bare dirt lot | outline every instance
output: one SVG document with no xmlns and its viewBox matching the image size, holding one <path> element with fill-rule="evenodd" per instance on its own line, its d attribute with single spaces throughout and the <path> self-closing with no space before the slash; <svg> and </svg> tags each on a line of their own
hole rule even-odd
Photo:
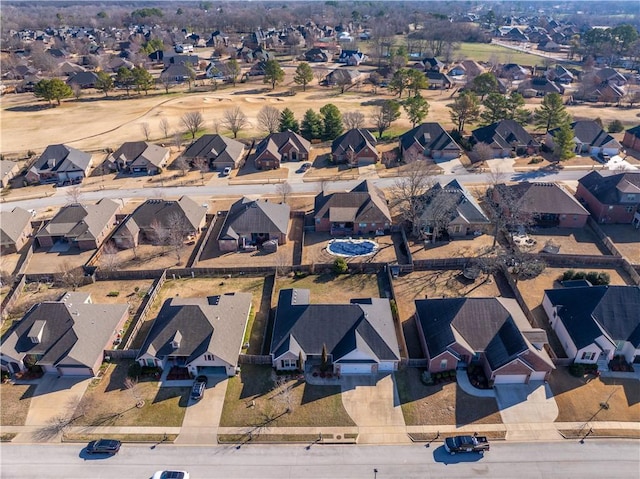
<svg viewBox="0 0 640 479">
<path fill-rule="evenodd" d="M 37 248 L 31 258 L 27 268 L 27 273 L 38 274 L 47 274 L 58 273 L 64 270 L 68 270 L 79 267 L 85 264 L 95 252 L 97 250 L 81 250 L 72 246 L 69 250 L 62 252 L 50 252 L 51 248 Z"/>
<path fill-rule="evenodd" d="M 398 312 L 407 347 L 408 356 L 412 358 L 422 358 L 423 354 L 418 338 L 417 328 L 414 319 L 416 299 L 466 296 L 471 297 L 491 297 L 500 296 L 501 292 L 495 278 L 482 275 L 474 281 L 464 278 L 459 270 L 440 270 L 436 271 L 417 271 L 402 275 L 393 280 Z"/>
<path fill-rule="evenodd" d="M 107 258 L 112 255 L 103 255 L 98 262 L 99 265 L 102 261 L 115 261 L 118 270 L 141 270 L 162 269 L 174 267 L 184 267 L 186 263 L 197 243 L 197 239 L 190 244 L 185 244 L 179 250 L 166 246 L 156 246 L 148 244 L 142 244 L 134 249 L 119 250 L 113 259 Z"/>
<path fill-rule="evenodd" d="M 640 230 L 630 225 L 599 225 L 602 230 L 607 234 L 621 253 L 633 264 L 640 264 Z"/>
<path fill-rule="evenodd" d="M 337 256 L 330 254 L 326 249 L 329 242 L 333 237 L 328 233 L 321 233 L 310 232 L 305 233 L 303 255 L 303 264 L 330 264 L 334 262 Z M 368 256 L 358 256 L 343 258 L 350 264 L 354 265 L 358 263 L 387 263 L 397 261 L 397 257 L 394 242 L 391 235 L 383 235 L 370 238 L 378 244 L 378 249 L 375 254 Z"/>
<path fill-rule="evenodd" d="M 472 236 L 467 237 L 450 241 L 439 241 L 435 243 L 427 243 L 409 240 L 409 248 L 414 260 L 441 258 L 466 257 L 475 257 L 485 255 L 489 250 L 493 244 L 493 235 L 485 234 L 476 237 Z"/>
<path fill-rule="evenodd" d="M 589 227 L 582 228 L 539 228 L 527 235 L 537 242 L 528 252 L 541 252 L 548 243 L 559 247 L 559 254 L 588 255 L 599 255 L 608 254 L 608 252 L 600 247 L 594 234 Z"/>
<path fill-rule="evenodd" d="M 283 92 L 295 85 L 288 80 L 272 93 L 258 80 L 254 83 L 222 88 L 217 91 L 192 92 L 176 89 L 165 95 L 160 88 L 148 95 L 133 95 L 128 100 L 125 95 L 113 95 L 106 99 L 102 95 L 88 93 L 78 101 L 66 100 L 59 107 L 49 108 L 30 93 L 3 96 L 1 127 L 3 132 L 0 149 L 4 153 L 32 150 L 41 152 L 48 144 L 61 143 L 87 150 L 110 148 L 116 149 L 122 142 L 139 140 L 142 136 L 141 125 L 146 122 L 151 129 L 151 141 L 165 141 L 159 125 L 163 117 L 169 121 L 172 131 L 180 130 L 180 117 L 189 111 L 202 111 L 207 125 L 221 118 L 223 109 L 240 105 L 252 127 L 240 133 L 242 137 L 263 136 L 257 129 L 256 113 L 265 105 L 290 108 L 299 120 L 308 108 L 316 110 L 328 103 L 334 103 L 342 111 L 359 110 L 369 118 L 379 100 L 392 97 L 382 89 L 373 94 L 369 85 L 339 95 L 339 90 L 311 85 L 306 92 L 297 91 L 295 96 L 281 97 Z M 613 119 L 620 119 L 627 127 L 637 123 L 636 110 L 595 105 L 568 106 L 568 111 L 577 119 L 600 117 L 606 125 Z M 451 101 L 450 91 L 426 90 L 421 93 L 430 103 L 429 120 L 441 122 L 447 128 L 453 127 L 447 106 Z M 411 125 L 403 111 L 401 119 L 394 123 L 394 128 L 409 129 Z M 531 109 L 538 106 L 540 99 L 529 99 L 526 106 Z M 63 116 L 66 122 L 56 121 Z"/>
</svg>

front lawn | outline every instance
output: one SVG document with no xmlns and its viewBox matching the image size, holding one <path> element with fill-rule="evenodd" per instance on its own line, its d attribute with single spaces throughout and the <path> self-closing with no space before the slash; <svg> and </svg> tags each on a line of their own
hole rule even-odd
<svg viewBox="0 0 640 479">
<path fill-rule="evenodd" d="M 190 389 L 174 387 L 160 388 L 158 381 L 140 381 L 136 387 L 136 393 L 144 402 L 144 407 L 136 407 L 137 398 L 124 384 L 131 361 L 122 361 L 109 365 L 102 379 L 92 381 L 77 408 L 82 414 L 72 425 L 103 426 L 154 426 L 181 427 L 188 401 Z"/>
<path fill-rule="evenodd" d="M 408 368 L 396 372 L 395 377 L 406 426 L 421 425 L 453 425 L 482 424 L 503 424 L 498 408 L 496 400 L 492 398 L 483 398 L 471 396 L 460 389 L 455 382 L 431 386 L 424 385 L 420 379 L 421 369 L 415 368 Z"/>
<path fill-rule="evenodd" d="M 0 385 L 0 425 L 5 426 L 20 426 L 24 425 L 30 406 L 30 402 L 36 387 L 35 385 L 18 385 L 7 383 Z"/>
<path fill-rule="evenodd" d="M 244 426 L 271 427 L 351 426 L 355 425 L 343 406 L 339 386 L 320 386 L 310 385 L 301 380 L 288 380 L 287 385 L 291 386 L 290 392 L 284 394 L 274 391 L 274 374 L 271 366 L 243 365 L 240 375 L 229 379 L 220 425 L 224 427 L 240 427 Z M 287 398 L 291 408 L 289 413 L 285 413 Z"/>
</svg>

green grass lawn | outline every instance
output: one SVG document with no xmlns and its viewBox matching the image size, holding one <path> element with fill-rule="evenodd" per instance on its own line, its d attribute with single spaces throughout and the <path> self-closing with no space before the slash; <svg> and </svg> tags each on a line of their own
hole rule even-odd
<svg viewBox="0 0 640 479">
<path fill-rule="evenodd" d="M 471 59 L 480 62 L 485 62 L 494 57 L 501 63 L 515 63 L 527 65 L 543 65 L 543 58 L 538 56 L 509 49 L 500 45 L 481 43 L 461 43 L 459 48 L 456 53 L 456 57 L 462 57 L 466 59 Z"/>
<path fill-rule="evenodd" d="M 296 379 L 286 382 L 291 388 L 289 392 L 291 408 L 290 413 L 284 413 L 283 395 L 274 390 L 273 372 L 271 366 L 243 365 L 240 375 L 229 379 L 220 425 L 226 427 L 254 426 L 291 427 L 320 426 L 351 426 L 355 425 L 343 407 L 339 386 L 314 386 Z"/>
</svg>

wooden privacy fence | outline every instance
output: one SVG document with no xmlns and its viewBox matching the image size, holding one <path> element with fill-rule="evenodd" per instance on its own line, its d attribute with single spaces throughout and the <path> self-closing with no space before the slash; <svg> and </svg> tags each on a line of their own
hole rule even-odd
<svg viewBox="0 0 640 479">
<path fill-rule="evenodd" d="M 254 355 L 240 354 L 238 360 L 239 364 L 244 364 L 267 365 L 272 365 L 272 360 L 270 355 Z"/>
</svg>

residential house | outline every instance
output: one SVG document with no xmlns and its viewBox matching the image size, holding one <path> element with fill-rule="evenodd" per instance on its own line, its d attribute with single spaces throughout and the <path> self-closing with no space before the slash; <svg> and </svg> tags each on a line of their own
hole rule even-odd
<svg viewBox="0 0 640 479">
<path fill-rule="evenodd" d="M 165 301 L 145 339 L 136 359 L 141 366 L 156 367 L 169 370 L 174 367 L 185 368 L 194 377 L 200 374 L 234 376 L 238 371 L 238 359 L 241 350 L 252 303 L 251 293 L 241 293 L 237 292 L 201 298 L 172 298 Z"/>
<path fill-rule="evenodd" d="M 576 79 L 572 72 L 567 69 L 563 66 L 558 64 L 553 67 L 548 69 L 546 73 L 546 77 L 551 81 L 557 82 L 563 84 L 569 84 L 571 83 Z"/>
<path fill-rule="evenodd" d="M 628 148 L 635 150 L 640 150 L 640 125 L 639 125 L 625 131 L 624 137 L 622 141 L 622 145 Z"/>
<path fill-rule="evenodd" d="M 507 32 L 501 36 L 501 39 L 509 41 L 522 42 L 529 42 L 528 36 L 524 33 L 517 27 L 513 27 Z"/>
<path fill-rule="evenodd" d="M 0 160 L 0 187 L 5 188 L 9 185 L 11 180 L 19 174 L 21 169 L 19 163 L 8 160 Z"/>
<path fill-rule="evenodd" d="M 196 70 L 199 68 L 199 57 L 196 55 L 182 55 L 180 54 L 174 55 L 165 52 L 162 58 L 165 69 L 171 65 L 184 65 Z"/>
<path fill-rule="evenodd" d="M 372 374 L 396 371 L 401 359 L 389 299 L 383 298 L 352 299 L 349 304 L 312 304 L 310 300 L 310 291 L 306 289 L 282 289 L 279 293 L 273 328 L 270 349 L 273 367 L 277 370 L 310 369 L 314 367 L 326 367 L 334 374 L 340 375 L 353 374 Z"/>
<path fill-rule="evenodd" d="M 503 211 L 507 211 L 514 207 L 511 203 L 517 201 L 518 214 L 531 219 L 538 227 L 582 228 L 586 223 L 590 213 L 566 190 L 558 184 L 552 183 L 533 183 L 526 181 L 510 185 L 502 184 L 496 185 L 493 191 L 493 200 L 501 207 Z"/>
<path fill-rule="evenodd" d="M 580 88 L 575 92 L 574 96 L 579 99 L 592 102 L 615 103 L 620 102 L 626 93 L 623 88 L 609 81 L 604 81 L 600 83 L 592 83 L 584 79 Z"/>
<path fill-rule="evenodd" d="M 305 61 L 310 62 L 326 62 L 330 60 L 331 54 L 327 50 L 319 48 L 314 47 L 304 53 Z"/>
<path fill-rule="evenodd" d="M 529 69 L 514 63 L 503 64 L 499 69 L 499 77 L 508 79 L 513 80 L 522 80 L 528 77 L 531 73 Z"/>
<path fill-rule="evenodd" d="M 87 70 L 85 68 L 77 64 L 66 61 L 58 65 L 58 71 L 62 74 L 66 76 L 72 76 L 77 73 L 84 72 Z M 32 74 L 37 73 L 37 71 L 33 71 Z"/>
<path fill-rule="evenodd" d="M 578 180 L 578 185 L 576 193 L 576 197 L 581 203 L 585 204 L 591 215 L 598 223 L 614 223 L 629 224 L 634 221 L 634 215 L 640 207 L 640 172 L 636 171 L 613 174 L 604 174 L 599 171 L 593 171 Z"/>
<path fill-rule="evenodd" d="M 286 203 L 277 203 L 266 200 L 254 200 L 244 197 L 233 204 L 227 213 L 224 223 L 217 239 L 220 251 L 230 252 L 249 249 L 260 248 L 263 243 L 274 240 L 279 245 L 286 244 L 289 226 L 290 208 Z"/>
<path fill-rule="evenodd" d="M 170 155 L 170 150 L 166 148 L 144 141 L 138 141 L 134 142 L 125 142 L 114 152 L 109 155 L 106 161 L 112 170 L 123 171 L 136 174 L 137 173 L 148 175 L 156 175 L 165 167 Z"/>
<path fill-rule="evenodd" d="M 165 236 L 165 232 L 174 231 L 179 227 L 185 240 L 192 239 L 203 229 L 206 222 L 206 209 L 187 196 L 183 196 L 176 201 L 172 200 L 154 199 L 147 200 L 122 222 L 111 238 L 117 247 L 121 249 L 127 249 L 136 247 L 141 243 L 157 244 Z"/>
<path fill-rule="evenodd" d="M 338 63 L 344 63 L 350 66 L 357 66 L 361 63 L 367 59 L 365 54 L 358 50 L 351 50 L 343 49 L 340 54 L 338 58 Z"/>
<path fill-rule="evenodd" d="M 627 83 L 627 79 L 621 74 L 612 68 L 602 68 L 604 69 L 597 70 L 594 74 L 596 78 L 599 82 L 607 82 L 616 86 L 620 87 L 624 87 Z"/>
<path fill-rule="evenodd" d="M 441 236 L 444 229 L 449 238 L 458 238 L 474 234 L 480 234 L 486 231 L 491 222 L 470 192 L 463 187 L 457 180 L 453 180 L 443 186 L 438 182 L 424 195 L 422 212 L 419 219 L 419 230 L 425 238 L 436 240 Z"/>
<path fill-rule="evenodd" d="M 275 169 L 279 168 L 281 162 L 290 161 L 304 161 L 308 160 L 311 147 L 310 142 L 298 134 L 289 130 L 286 131 L 270 134 L 257 145 L 254 157 L 254 162 L 257 169 Z"/>
<path fill-rule="evenodd" d="M 362 166 L 377 163 L 379 159 L 379 154 L 376 148 L 376 141 L 371 132 L 365 129 L 351 129 L 341 135 L 332 142 L 331 155 L 333 163 L 346 163 L 352 166 Z"/>
<path fill-rule="evenodd" d="M 120 203 L 104 198 L 93 204 L 72 204 L 62 207 L 59 212 L 36 233 L 35 237 L 37 245 L 44 248 L 50 247 L 57 243 L 67 243 L 82 250 L 97 249 L 113 228 L 116 221 L 116 215 L 120 210 Z"/>
<path fill-rule="evenodd" d="M 210 169 L 222 171 L 226 168 L 236 169 L 240 167 L 246 153 L 246 148 L 244 144 L 233 139 L 218 135 L 207 134 L 202 136 L 188 147 L 181 156 L 192 164 L 201 161 L 206 162 Z"/>
<path fill-rule="evenodd" d="M 488 145 L 492 148 L 494 158 L 535 154 L 539 151 L 540 145 L 520 124 L 513 120 L 501 120 L 501 121 L 473 130 L 472 135 L 472 141 L 476 143 L 484 143 Z"/>
<path fill-rule="evenodd" d="M 246 74 L 248 76 L 264 76 L 266 72 L 266 62 L 262 61 L 254 63 Z"/>
<path fill-rule="evenodd" d="M 556 93 L 562 95 L 566 89 L 561 84 L 550 80 L 545 77 L 535 77 L 522 81 L 518 86 L 517 91 L 526 98 L 535 97 L 543 97 L 549 93 Z"/>
<path fill-rule="evenodd" d="M 2 221 L 0 224 L 0 253 L 3 255 L 19 252 L 27 242 L 32 231 L 31 223 L 32 215 L 30 212 L 19 207 L 16 207 L 11 210 L 4 211 L 2 214 Z"/>
<path fill-rule="evenodd" d="M 421 62 L 424 68 L 425 72 L 429 71 L 436 72 L 440 72 L 444 70 L 445 64 L 436 58 L 434 57 L 425 57 Z"/>
<path fill-rule="evenodd" d="M 431 373 L 457 369 L 459 365 L 478 364 L 483 370 L 490 384 L 525 383 L 536 380 L 547 381 L 554 366 L 544 349 L 544 345 L 547 341 L 544 330 L 531 328 L 525 316 L 515 299 L 497 297 L 499 298 L 461 298 L 421 299 L 415 300 L 418 335 Z"/>
<path fill-rule="evenodd" d="M 439 123 L 430 122 L 418 125 L 401 136 L 399 141 L 400 149 L 400 156 L 406 163 L 423 157 L 438 160 L 447 160 L 458 158 L 463 150 L 459 146 Z"/>
<path fill-rule="evenodd" d="M 32 366 L 39 366 L 47 373 L 52 373 L 61 376 L 95 376 L 105 359 L 105 351 L 111 349 L 121 336 L 123 327 L 129 316 L 129 304 L 94 304 L 89 293 L 67 292 L 58 301 L 47 301 L 36 304 L 28 311 L 3 342 L 0 354 L 2 369 L 14 374 L 25 370 Z"/>
<path fill-rule="evenodd" d="M 356 69 L 352 68 L 339 68 L 334 70 L 327 74 L 324 80 L 328 86 L 340 85 L 341 86 L 351 85 L 356 83 L 362 79 L 362 73 Z"/>
<path fill-rule="evenodd" d="M 430 89 L 447 89 L 451 88 L 454 84 L 453 80 L 445 73 L 429 70 L 424 72 Z"/>
<path fill-rule="evenodd" d="M 389 234 L 392 220 L 384 193 L 369 180 L 364 180 L 349 192 L 335 192 L 330 194 L 320 193 L 315 197 L 314 206 L 314 223 L 316 232 L 328 232 L 333 236 L 341 235 L 352 236 Z"/>
<path fill-rule="evenodd" d="M 619 142 L 612 136 L 603 130 L 599 124 L 592 120 L 575 121 L 570 125 L 574 136 L 573 140 L 575 144 L 574 151 L 578 154 L 585 154 L 593 156 L 604 154 L 612 156 L 616 155 L 620 152 L 621 146 Z M 554 138 L 560 128 L 556 128 L 549 131 L 546 136 L 545 143 L 550 149 L 554 149 Z"/>
<path fill-rule="evenodd" d="M 70 75 L 66 82 L 70 87 L 75 85 L 83 89 L 94 88 L 98 82 L 98 77 L 96 73 L 92 71 L 81 71 L 74 74 Z"/>
<path fill-rule="evenodd" d="M 609 362 L 616 356 L 623 356 L 626 362 L 635 364 L 640 358 L 640 286 L 589 286 L 591 285 L 545 290 L 542 305 L 551 325 L 564 349 L 568 358 L 577 363 L 598 364 L 598 369 L 607 371 Z"/>
<path fill-rule="evenodd" d="M 180 84 L 186 82 L 195 80 L 195 72 L 192 68 L 185 64 L 171 64 L 163 70 L 160 74 L 160 78 L 162 83 L 176 84 Z"/>
<path fill-rule="evenodd" d="M 88 175 L 92 162 L 92 157 L 90 154 L 62 144 L 56 145 L 49 145 L 36 161 L 26 174 L 26 180 L 30 183 L 56 183 L 60 185 L 79 182 Z"/>
<path fill-rule="evenodd" d="M 465 76 L 467 80 L 471 80 L 477 76 L 481 74 L 487 72 L 485 68 L 477 62 L 473 60 L 464 60 L 451 68 L 448 73 L 451 76 Z"/>
</svg>

